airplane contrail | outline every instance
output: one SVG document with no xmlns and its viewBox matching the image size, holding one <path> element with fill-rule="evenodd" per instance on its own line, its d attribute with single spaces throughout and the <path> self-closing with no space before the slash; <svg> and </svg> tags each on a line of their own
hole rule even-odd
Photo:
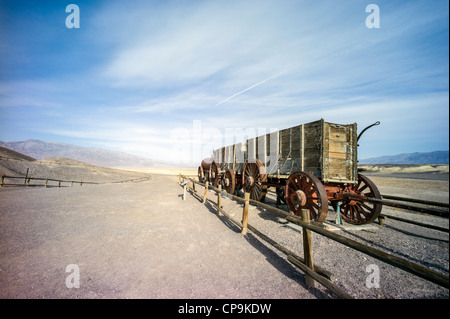
<svg viewBox="0 0 450 319">
<path fill-rule="evenodd" d="M 276 77 L 286 72 L 284 71 L 282 71 L 272 76 L 254 84 L 247 88 L 230 96 L 219 102 L 215 105 L 217 106 L 226 102 L 237 96 L 250 90 Z"/>
</svg>

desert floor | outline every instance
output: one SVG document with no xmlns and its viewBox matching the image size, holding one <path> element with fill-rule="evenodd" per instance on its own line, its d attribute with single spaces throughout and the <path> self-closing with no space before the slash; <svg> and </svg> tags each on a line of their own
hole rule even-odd
<svg viewBox="0 0 450 319">
<path fill-rule="evenodd" d="M 191 194 L 183 201 L 183 189 L 178 183 L 177 171 L 153 173 L 150 181 L 48 188 L 38 187 L 0 187 L 0 298 L 233 298 L 318 299 L 337 298 L 334 294 L 319 284 L 314 288 L 307 288 L 304 274 L 287 261 L 286 257 L 250 232 L 245 236 L 240 233 L 240 229 L 223 216 L 218 216 L 211 204 L 204 204 Z M 336 284 L 356 298 L 449 298 L 448 290 L 313 233 L 314 262 L 334 274 Z M 368 228 L 338 230 L 341 234 L 447 274 L 449 270 L 449 233 L 387 219 L 383 227 L 375 223 Z M 421 198 L 448 203 L 449 185 L 448 180 L 377 176 L 370 177 L 384 194 Z M 302 229 L 257 207 L 250 206 L 249 223 L 287 247 L 302 256 Z M 404 216 L 448 228 L 448 219 L 411 214 L 403 211 L 384 207 L 382 213 Z M 365 282 L 369 274 L 366 270 L 368 265 L 376 265 L 380 271 L 380 288 L 368 287 Z M 224 209 L 239 221 L 242 213 L 242 205 L 228 198 L 223 198 Z M 72 280 L 73 271 L 66 272 L 67 265 L 77 265 L 80 274 L 79 288 L 68 288 L 65 280 Z M 275 204 L 274 194 L 269 192 L 267 203 Z M 331 224 L 335 217 L 331 208 L 327 219 Z M 211 191 L 207 197 L 213 201 L 217 197 Z M 182 172 L 195 174 L 196 170 L 185 170 Z M 203 188 L 197 187 L 198 193 L 203 193 Z"/>
</svg>

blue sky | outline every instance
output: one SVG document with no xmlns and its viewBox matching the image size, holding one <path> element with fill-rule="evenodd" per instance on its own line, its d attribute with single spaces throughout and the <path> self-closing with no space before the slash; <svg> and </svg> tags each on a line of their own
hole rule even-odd
<svg viewBox="0 0 450 319">
<path fill-rule="evenodd" d="M 359 158 L 449 149 L 449 1 L 360 1 L 241 0 L 115 1 L 0 1 L 0 141 L 37 139 L 113 149 L 160 160 L 197 162 L 228 142 L 240 142 L 238 132 L 256 136 L 274 129 L 282 129 L 322 118 L 327 121 L 344 124 L 357 122 L 359 130 L 378 120 L 381 125 L 371 129 L 360 139 Z M 80 10 L 80 28 L 66 28 L 66 5 L 76 3 Z M 378 5 L 380 12 L 380 28 L 366 28 L 367 6 L 372 3 Z"/>
</svg>

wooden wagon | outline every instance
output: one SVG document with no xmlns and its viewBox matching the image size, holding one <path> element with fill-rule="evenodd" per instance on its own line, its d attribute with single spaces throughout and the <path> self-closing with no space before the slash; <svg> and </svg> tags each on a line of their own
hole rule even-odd
<svg viewBox="0 0 450 319">
<path fill-rule="evenodd" d="M 231 145 L 217 149 L 212 157 L 203 161 L 199 169 L 199 181 L 207 180 L 215 186 L 220 184 L 229 193 L 234 194 L 243 189 L 250 194 L 252 200 L 263 201 L 269 188 L 276 187 L 277 201 L 286 203 L 293 214 L 300 215 L 301 209 L 309 209 L 312 221 L 323 222 L 328 212 L 329 204 L 339 212 L 344 221 L 354 224 L 365 224 L 374 221 L 381 213 L 381 204 L 365 202 L 364 198 L 382 199 L 376 186 L 365 176 L 358 174 L 357 155 L 357 124 L 335 124 L 322 120 L 296 126 L 246 140 L 246 142 Z"/>
</svg>

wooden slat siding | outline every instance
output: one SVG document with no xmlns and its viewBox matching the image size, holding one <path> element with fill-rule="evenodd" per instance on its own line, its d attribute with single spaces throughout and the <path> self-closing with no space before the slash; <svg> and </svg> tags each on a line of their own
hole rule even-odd
<svg viewBox="0 0 450 319">
<path fill-rule="evenodd" d="M 233 145 L 233 151 L 232 166 L 232 170 L 235 171 L 236 167 L 236 153 L 237 145 L 235 145 L 237 144 Z"/>
<path fill-rule="evenodd" d="M 354 170 L 353 168 L 355 164 L 353 154 L 356 147 L 354 144 L 353 133 L 355 125 L 341 125 L 330 123 L 325 123 L 323 153 L 323 176 L 322 178 L 324 182 L 351 182 L 355 180 Z"/>
<path fill-rule="evenodd" d="M 214 160 L 218 165 L 222 170 L 222 168 L 224 164 L 224 147 L 218 149 L 218 155 L 217 160 L 215 157 Z"/>
<path fill-rule="evenodd" d="M 301 140 L 300 138 L 301 146 L 300 145 L 301 153 L 301 170 L 299 171 L 304 171 L 304 166 L 305 168 L 304 161 L 304 151 L 305 147 L 304 130 L 304 126 L 302 123 L 301 128 Z"/>
<path fill-rule="evenodd" d="M 229 165 L 228 164 L 228 155 L 230 146 L 225 146 L 223 149 L 223 161 L 221 165 L 220 166 L 220 170 L 221 168 L 222 172 L 227 170 Z"/>
<path fill-rule="evenodd" d="M 291 131 L 289 128 L 279 131 L 279 155 L 278 161 L 279 173 L 280 175 L 284 175 L 288 174 L 291 170 L 290 154 L 291 146 Z"/>
<path fill-rule="evenodd" d="M 349 155 L 349 159 L 348 159 L 351 163 L 352 164 L 348 166 L 351 173 L 355 182 L 358 180 L 358 160 L 357 153 L 358 149 L 357 138 L 357 123 L 352 124 L 352 132 L 349 132 L 349 140 L 350 140 L 353 147 L 352 151 Z"/>
<path fill-rule="evenodd" d="M 304 171 L 309 171 L 313 173 L 317 178 L 322 178 L 322 127 L 322 121 L 315 121 L 317 122 L 308 123 L 304 125 L 304 164 Z"/>
<path fill-rule="evenodd" d="M 220 167 L 221 171 L 222 171 L 226 170 L 228 165 L 227 166 L 226 157 L 226 148 L 228 147 L 225 147 L 221 148 L 222 155 L 221 156 L 221 160 Z"/>
<path fill-rule="evenodd" d="M 252 138 L 247 140 L 247 149 L 248 161 L 254 161 L 256 158 L 256 150 L 257 152 L 256 145 L 256 138 Z"/>
<path fill-rule="evenodd" d="M 292 157 L 290 174 L 303 170 L 302 163 L 303 163 L 302 146 L 302 126 L 300 125 L 291 128 L 291 159 Z"/>
<path fill-rule="evenodd" d="M 227 164 L 220 167 L 223 171 L 227 168 L 234 168 L 237 174 L 242 174 L 245 162 L 258 159 L 265 165 L 267 174 L 272 177 L 287 178 L 290 174 L 300 171 L 309 171 L 324 182 L 355 182 L 357 178 L 357 133 L 356 124 L 343 125 L 326 122 L 322 119 L 317 121 L 300 125 L 250 139 L 245 142 L 233 145 L 234 150 L 227 149 L 225 154 L 225 147 L 214 151 L 215 162 Z M 275 161 L 274 167 L 271 162 Z"/>
<path fill-rule="evenodd" d="M 242 174 L 243 172 L 243 168 L 247 159 L 247 144 L 245 143 L 239 143 L 237 144 L 236 145 L 235 166 L 235 170 L 237 174 Z"/>
<path fill-rule="evenodd" d="M 220 167 L 222 171 L 226 170 L 227 169 L 226 156 L 226 149 L 227 148 L 223 147 L 221 149 L 221 163 Z"/>
<path fill-rule="evenodd" d="M 216 163 L 220 163 L 220 148 L 215 150 L 214 149 L 213 154 L 214 160 Z M 206 172 L 203 173 L 206 174 Z"/>
<path fill-rule="evenodd" d="M 266 167 L 267 162 L 266 153 L 267 146 L 266 135 L 262 135 L 262 136 L 257 137 L 257 160 L 258 158 L 265 167 Z"/>
<path fill-rule="evenodd" d="M 222 171 L 224 171 L 230 168 L 233 169 L 234 169 L 234 145 L 228 145 L 230 146 L 226 146 L 224 152 L 225 155 L 224 160 L 224 164 L 222 168 Z"/>
<path fill-rule="evenodd" d="M 267 155 L 268 162 L 267 167 L 267 174 L 278 174 L 278 165 L 280 153 L 279 152 L 279 131 L 277 131 L 269 134 L 268 135 L 268 146 L 269 144 Z"/>
</svg>

